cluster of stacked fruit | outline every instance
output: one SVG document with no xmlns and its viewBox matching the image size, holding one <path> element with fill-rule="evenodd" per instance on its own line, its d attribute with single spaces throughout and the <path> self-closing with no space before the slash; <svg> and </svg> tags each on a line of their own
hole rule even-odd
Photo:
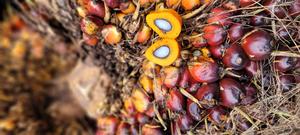
<svg viewBox="0 0 300 135">
<path fill-rule="evenodd" d="M 230 1 L 218 3 L 207 0 L 201 5 L 200 0 L 169 0 L 165 2 L 145 0 L 133 1 L 104 0 L 104 7 L 102 2 L 90 0 L 82 4 L 86 8 L 80 10 L 87 10 L 88 15 L 83 14 L 81 25 L 85 41 L 91 45 L 96 45 L 98 39 L 96 35 L 99 30 L 101 34 L 107 44 L 116 44 L 120 42 L 122 33 L 113 25 L 103 26 L 103 21 L 98 17 L 105 19 L 107 7 L 122 11 L 122 15 L 118 13 L 118 17 L 138 11 L 135 7 L 145 6 L 151 9 L 150 5 L 157 4 L 155 11 L 147 12 L 146 23 L 137 35 L 139 43 L 144 43 L 151 38 L 151 28 L 161 39 L 156 40 L 146 51 L 144 56 L 148 59 L 143 62 L 142 71 L 138 85 L 132 92 L 131 96 L 124 101 L 124 107 L 121 111 L 121 115 L 116 117 L 112 116 L 98 118 L 98 135 L 107 134 L 160 134 L 169 133 L 174 134 L 198 132 L 210 126 L 214 126 L 221 131 L 225 131 L 233 126 L 232 119 L 228 118 L 230 111 L 238 106 L 246 106 L 254 103 L 258 100 L 257 91 L 266 84 L 251 84 L 254 79 L 260 78 L 265 83 L 269 80 L 263 76 L 265 67 L 262 66 L 263 61 L 269 61 L 271 66 L 280 74 L 279 83 L 281 92 L 288 92 L 299 80 L 299 75 L 300 63 L 297 44 L 300 39 L 300 29 L 296 27 L 287 27 L 278 21 L 296 20 L 300 13 L 300 0 L 292 1 L 288 4 L 280 3 L 274 0 L 250 0 Z M 220 5 L 209 10 L 209 15 L 203 17 L 206 21 L 200 30 L 189 31 L 181 27 L 189 18 L 196 16 L 208 5 L 216 4 Z M 241 132 L 251 127 L 254 121 L 237 118 L 234 122 Z M 243 16 L 244 10 L 256 9 L 263 9 L 251 16 Z M 276 21 L 278 26 L 270 25 Z M 182 12 L 189 12 L 181 16 Z M 272 55 L 276 56 L 274 61 Z M 164 8 L 165 4 L 169 9 Z"/>
</svg>

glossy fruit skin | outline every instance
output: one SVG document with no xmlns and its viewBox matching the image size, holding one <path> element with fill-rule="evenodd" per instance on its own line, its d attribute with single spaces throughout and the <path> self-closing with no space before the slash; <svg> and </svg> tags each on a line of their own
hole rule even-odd
<svg viewBox="0 0 300 135">
<path fill-rule="evenodd" d="M 82 31 L 88 35 L 94 35 L 102 28 L 103 22 L 102 20 L 94 16 L 86 16 L 86 17 L 82 19 L 80 23 L 81 29 Z"/>
<path fill-rule="evenodd" d="M 239 2 L 241 7 L 245 7 L 250 6 L 255 4 L 255 2 L 259 2 L 261 0 L 239 0 Z"/>
<path fill-rule="evenodd" d="M 112 8 L 116 8 L 120 6 L 120 0 L 105 0 L 105 4 L 106 3 L 108 7 Z"/>
<path fill-rule="evenodd" d="M 188 88 L 190 84 L 189 82 L 191 78 L 191 76 L 187 67 L 185 67 L 180 75 L 179 83 L 178 83 L 181 88 Z"/>
<path fill-rule="evenodd" d="M 200 101 L 204 100 L 211 101 L 217 100 L 219 98 L 218 94 L 219 96 L 219 85 L 216 83 L 209 83 L 211 84 L 204 85 L 202 86 L 198 89 L 196 94 L 195 95 L 196 98 Z M 211 105 L 201 105 L 205 108 L 210 108 L 214 106 Z"/>
<path fill-rule="evenodd" d="M 115 134 L 119 123 L 120 122 L 119 119 L 116 118 L 111 116 L 107 116 L 109 117 L 106 117 L 98 119 L 98 126 L 101 131 L 105 134 Z"/>
<path fill-rule="evenodd" d="M 229 38 L 232 43 L 237 41 L 241 39 L 245 33 L 245 29 L 242 24 L 238 23 L 234 23 L 236 24 L 233 24 L 230 28 L 228 32 L 229 34 Z"/>
<path fill-rule="evenodd" d="M 258 63 L 254 61 L 249 61 L 245 68 L 245 70 L 247 73 L 251 78 L 258 75 L 259 70 Z"/>
<path fill-rule="evenodd" d="M 293 29 L 291 29 L 287 28 L 289 29 L 281 28 L 276 32 L 278 33 L 278 37 L 282 39 L 290 41 L 291 40 L 293 40 L 291 38 L 295 39 L 297 34 L 297 32 Z"/>
<path fill-rule="evenodd" d="M 279 4 L 276 0 L 264 0 L 263 5 L 269 10 L 266 10 L 267 13 L 272 14 L 272 13 L 276 15 L 278 18 L 282 18 L 286 17 L 285 11 L 286 12 L 284 8 L 280 6 L 275 6 Z"/>
<path fill-rule="evenodd" d="M 176 120 L 176 124 L 177 123 L 181 131 L 183 132 L 187 131 L 191 129 L 193 125 L 193 121 L 189 115 L 183 114 L 184 115 L 180 115 Z"/>
<path fill-rule="evenodd" d="M 222 26 L 220 25 L 212 24 L 214 25 L 209 25 L 204 27 L 203 32 L 204 30 L 204 34 L 203 36 L 207 41 L 210 46 L 217 46 L 223 43 L 225 39 L 227 34 L 226 33 Z"/>
<path fill-rule="evenodd" d="M 275 58 L 274 65 L 275 69 L 280 72 L 286 72 L 294 68 L 298 61 L 298 59 L 296 58 L 283 56 L 279 56 Z"/>
<path fill-rule="evenodd" d="M 182 7 L 186 10 L 191 10 L 200 4 L 200 0 L 183 0 L 181 1 Z"/>
<path fill-rule="evenodd" d="M 121 122 L 118 127 L 116 133 L 116 135 L 126 135 L 130 134 L 130 125 L 128 123 L 122 122 Z"/>
<path fill-rule="evenodd" d="M 289 15 L 294 16 L 292 17 L 296 17 L 300 15 L 300 0 L 295 0 L 291 5 L 289 9 Z"/>
<path fill-rule="evenodd" d="M 225 46 L 221 44 L 222 45 L 214 46 L 210 46 L 209 49 L 211 53 L 212 56 L 216 58 L 221 59 L 223 55 L 225 52 Z"/>
<path fill-rule="evenodd" d="M 156 127 L 155 125 L 147 125 L 147 124 L 143 126 L 142 129 L 142 135 L 163 135 L 163 133 L 160 127 Z"/>
<path fill-rule="evenodd" d="M 270 55 L 272 50 L 272 38 L 269 33 L 266 32 L 262 30 L 255 30 L 251 32 L 242 39 L 242 47 L 243 49 L 250 59 L 250 60 L 257 61 L 264 60 L 268 58 L 269 58 Z"/>
<path fill-rule="evenodd" d="M 224 78 L 219 82 L 220 88 L 220 96 L 222 105 L 226 107 L 233 107 L 240 104 L 242 96 L 244 95 L 243 90 L 244 92 L 244 89 L 241 84 L 233 79 L 229 78 Z"/>
<path fill-rule="evenodd" d="M 94 0 L 90 0 L 88 3 L 87 7 L 87 11 L 89 15 L 94 15 L 98 17 L 103 18 L 105 17 L 105 8 L 103 2 L 97 1 L 96 3 Z"/>
<path fill-rule="evenodd" d="M 245 90 L 245 94 L 246 96 L 242 99 L 241 104 L 244 105 L 250 105 L 256 102 L 257 100 L 257 91 L 258 91 L 253 85 L 245 84 L 243 86 Z"/>
<path fill-rule="evenodd" d="M 292 89 L 295 85 L 296 82 L 295 77 L 296 76 L 285 74 L 287 75 L 282 75 L 279 77 L 280 83 L 281 88 L 283 92 L 287 92 L 291 90 L 292 90 Z"/>
<path fill-rule="evenodd" d="M 184 103 L 184 98 L 182 94 L 177 90 L 172 89 L 171 91 L 170 89 L 169 97 L 166 102 L 166 106 L 171 110 L 177 112 L 179 112 L 183 110 L 184 108 L 183 109 L 184 105 L 183 107 Z"/>
<path fill-rule="evenodd" d="M 202 82 L 211 83 L 217 81 L 219 79 L 218 70 L 219 67 L 217 63 L 211 60 L 208 60 L 200 58 L 199 61 L 200 62 L 192 63 L 189 66 L 189 71 L 194 80 L 199 81 L 197 82 Z"/>
<path fill-rule="evenodd" d="M 194 120 L 199 121 L 203 118 L 204 110 L 201 109 L 198 104 L 189 99 L 188 98 L 187 105 L 187 114 Z"/>
<path fill-rule="evenodd" d="M 231 16 L 230 12 L 229 12 L 225 9 L 221 7 L 218 7 L 213 9 L 212 8 L 211 13 L 208 19 L 207 18 L 207 23 L 209 24 L 218 22 L 218 24 L 220 24 L 222 26 L 228 26 L 232 24 L 232 20 L 229 17 Z"/>
<path fill-rule="evenodd" d="M 87 33 L 83 33 L 83 39 L 86 44 L 90 46 L 93 46 L 97 45 L 99 39 L 95 36 L 91 36 L 86 34 Z"/>
<path fill-rule="evenodd" d="M 214 107 L 208 110 L 208 114 L 209 114 L 208 116 L 209 120 L 217 124 L 220 124 L 224 122 L 224 118 L 226 117 L 226 110 L 221 106 L 218 106 Z"/>
<path fill-rule="evenodd" d="M 242 48 L 237 44 L 233 44 L 228 48 L 227 48 L 225 53 L 222 59 L 223 62 L 226 67 L 231 68 L 235 70 L 240 70 L 244 68 L 249 61 L 249 59 L 246 55 Z"/>
<path fill-rule="evenodd" d="M 190 93 L 194 93 L 200 88 L 201 84 L 201 83 L 196 82 L 192 82 L 188 88 L 186 90 Z"/>
<path fill-rule="evenodd" d="M 264 13 L 259 13 L 261 14 L 258 14 L 254 16 L 253 15 L 250 19 L 250 24 L 254 26 L 260 26 L 269 24 L 269 21 L 264 18 L 268 16 Z"/>
</svg>

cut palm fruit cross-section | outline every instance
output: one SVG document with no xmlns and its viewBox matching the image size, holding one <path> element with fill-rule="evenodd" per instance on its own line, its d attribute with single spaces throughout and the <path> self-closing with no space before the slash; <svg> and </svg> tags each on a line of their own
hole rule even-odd
<svg viewBox="0 0 300 135">
<path fill-rule="evenodd" d="M 146 18 L 146 21 L 149 26 L 162 38 L 169 38 L 174 39 L 178 37 L 181 32 L 181 29 L 182 21 L 181 17 L 175 10 L 171 9 L 160 9 L 160 10 L 149 13 Z"/>
<path fill-rule="evenodd" d="M 159 65 L 163 66 L 167 66 L 172 64 L 179 56 L 180 49 L 179 45 L 176 40 L 172 39 L 162 39 L 157 41 L 149 47 L 146 51 L 145 55 L 147 59 Z"/>
</svg>

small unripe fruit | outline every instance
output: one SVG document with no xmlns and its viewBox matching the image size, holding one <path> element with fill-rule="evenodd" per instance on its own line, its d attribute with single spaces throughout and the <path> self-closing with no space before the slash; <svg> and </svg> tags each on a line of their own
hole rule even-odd
<svg viewBox="0 0 300 135">
<path fill-rule="evenodd" d="M 190 42 L 194 47 L 199 48 L 204 47 L 208 45 L 206 39 L 204 39 L 204 38 L 202 35 L 194 38 L 192 38 L 190 40 Z M 192 36 L 195 35 L 197 35 L 197 33 L 193 33 Z"/>
<path fill-rule="evenodd" d="M 222 26 L 214 24 L 215 25 L 209 25 L 205 27 L 204 28 L 204 34 L 203 36 L 207 41 L 210 46 L 217 46 L 223 43 L 226 37 L 226 33 Z"/>
<path fill-rule="evenodd" d="M 244 89 L 239 82 L 238 82 L 233 79 L 229 78 L 225 78 L 220 81 L 220 93 L 222 105 L 228 107 L 233 107 L 240 104 L 241 100 L 244 95 L 243 90 L 244 92 Z"/>
<path fill-rule="evenodd" d="M 231 68 L 235 70 L 239 70 L 244 68 L 249 61 L 249 60 L 245 53 L 241 47 L 235 43 L 235 44 L 230 45 L 230 46 L 231 47 L 227 48 L 222 60 L 225 66 L 229 68 Z"/>
<path fill-rule="evenodd" d="M 141 90 L 139 89 L 135 89 L 134 91 L 133 89 L 132 96 L 132 100 L 136 110 L 139 112 L 143 113 L 144 112 L 148 110 L 146 109 L 148 109 L 150 105 L 150 101 L 148 96 Z"/>
<path fill-rule="evenodd" d="M 146 43 L 151 37 L 152 31 L 151 30 L 148 26 L 144 25 L 141 30 L 137 33 L 137 42 L 142 43 Z"/>
<path fill-rule="evenodd" d="M 255 30 L 253 31 L 248 33 L 242 40 L 242 47 L 245 52 L 251 60 L 258 61 L 267 59 L 270 55 L 272 50 L 272 45 L 273 43 L 272 38 L 270 34 L 262 30 Z"/>
<path fill-rule="evenodd" d="M 189 63 L 189 69 L 190 73 L 194 80 L 198 81 L 199 82 L 204 82 L 209 83 L 217 81 L 219 79 L 218 68 L 219 67 L 218 64 L 211 59 L 200 58 L 198 62 L 195 62 Z"/>
<path fill-rule="evenodd" d="M 129 114 L 133 114 L 135 111 L 135 110 L 132 98 L 128 97 L 130 98 L 125 99 L 124 103 L 124 107 L 125 111 Z"/>
</svg>

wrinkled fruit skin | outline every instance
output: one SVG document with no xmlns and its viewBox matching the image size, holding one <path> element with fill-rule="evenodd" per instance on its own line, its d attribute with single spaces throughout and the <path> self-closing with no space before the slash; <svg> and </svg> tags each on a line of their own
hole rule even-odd
<svg viewBox="0 0 300 135">
<path fill-rule="evenodd" d="M 218 99 L 219 89 L 219 87 L 217 83 L 209 83 L 211 84 L 204 85 L 200 87 L 197 91 L 197 92 L 195 96 L 199 101 L 205 100 L 209 101 L 213 101 L 217 99 Z M 213 107 L 210 105 L 203 105 L 203 107 L 208 108 Z"/>
<path fill-rule="evenodd" d="M 207 41 L 210 46 L 217 46 L 223 43 L 225 39 L 227 34 L 226 33 L 222 26 L 221 25 L 217 25 L 215 24 L 213 25 L 209 25 L 205 27 L 204 28 L 204 34 L 203 36 Z"/>
<path fill-rule="evenodd" d="M 233 44 L 228 48 L 226 50 L 225 55 L 224 55 L 222 60 L 225 66 L 231 68 L 235 70 L 239 70 L 244 68 L 249 61 L 249 60 L 242 48 L 238 45 L 237 44 Z"/>
<path fill-rule="evenodd" d="M 272 38 L 269 33 L 266 32 L 261 30 L 255 30 L 251 32 L 250 33 L 250 34 L 245 36 L 244 39 L 242 41 L 242 48 L 243 48 L 245 52 L 251 60 L 258 61 L 267 59 L 270 55 L 272 50 Z"/>
<path fill-rule="evenodd" d="M 279 56 L 275 58 L 274 65 L 276 70 L 280 72 L 285 72 L 290 70 L 294 68 L 298 61 L 298 59 L 296 58 L 289 57 L 283 56 Z"/>
<path fill-rule="evenodd" d="M 218 64 L 216 62 L 208 60 L 202 59 L 200 59 L 199 62 L 193 63 L 189 66 L 189 70 L 191 75 L 196 81 L 201 82 L 211 83 L 217 81 L 219 79 L 218 70 Z"/>
<path fill-rule="evenodd" d="M 167 100 L 167 106 L 170 110 L 178 112 L 183 110 L 184 100 L 184 98 L 182 94 L 177 90 L 171 90 L 169 96 L 169 98 Z"/>
<path fill-rule="evenodd" d="M 222 105 L 231 108 L 229 107 L 233 107 L 239 104 L 240 104 L 243 94 L 244 96 L 243 90 L 244 92 L 244 89 L 239 82 L 235 81 L 234 79 L 228 78 L 224 78 L 219 82 L 220 84 L 220 93 Z"/>
</svg>

